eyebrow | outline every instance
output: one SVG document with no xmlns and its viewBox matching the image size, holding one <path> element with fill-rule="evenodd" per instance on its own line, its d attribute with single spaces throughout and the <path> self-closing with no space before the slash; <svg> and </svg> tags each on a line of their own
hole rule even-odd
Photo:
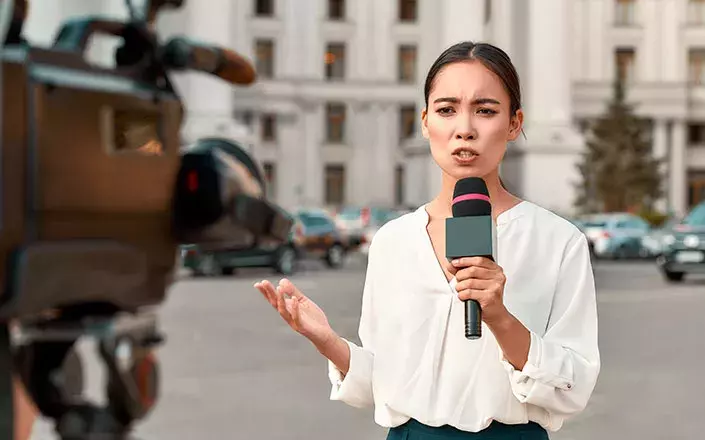
<svg viewBox="0 0 705 440">
<path fill-rule="evenodd" d="M 495 104 L 499 105 L 501 103 L 495 99 L 491 98 L 478 98 L 474 100 L 470 103 L 474 105 L 485 104 Z M 453 97 L 442 97 L 435 100 L 434 99 L 434 103 L 446 102 L 451 103 L 458 103 L 461 101 L 457 98 Z"/>
</svg>

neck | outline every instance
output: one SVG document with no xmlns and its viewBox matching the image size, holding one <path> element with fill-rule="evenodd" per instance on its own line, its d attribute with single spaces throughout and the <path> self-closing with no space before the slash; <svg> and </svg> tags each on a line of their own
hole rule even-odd
<svg viewBox="0 0 705 440">
<path fill-rule="evenodd" d="M 482 178 L 485 180 L 492 205 L 492 216 L 496 220 L 497 216 L 508 209 L 517 204 L 520 200 L 509 192 L 501 185 L 498 172 L 495 171 Z M 443 173 L 442 180 L 442 187 L 440 191 L 433 201 L 429 204 L 429 214 L 433 217 L 443 218 L 452 217 L 452 203 L 454 190 L 457 179 Z"/>
</svg>

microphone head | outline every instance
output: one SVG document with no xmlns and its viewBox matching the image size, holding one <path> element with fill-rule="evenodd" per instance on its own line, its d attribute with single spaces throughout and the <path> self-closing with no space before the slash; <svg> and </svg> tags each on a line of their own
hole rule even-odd
<svg viewBox="0 0 705 440">
<path fill-rule="evenodd" d="M 459 179 L 455 186 L 453 195 L 452 210 L 454 217 L 491 215 L 491 206 L 488 189 L 485 182 L 482 178 L 474 177 Z"/>
</svg>

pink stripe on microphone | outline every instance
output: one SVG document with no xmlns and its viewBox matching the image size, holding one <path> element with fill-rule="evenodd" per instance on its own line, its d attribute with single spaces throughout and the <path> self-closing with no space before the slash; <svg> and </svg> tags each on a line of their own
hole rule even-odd
<svg viewBox="0 0 705 440">
<path fill-rule="evenodd" d="M 474 193 L 476 194 L 464 194 L 457 197 L 453 199 L 452 204 L 453 204 L 464 201 L 471 200 L 482 200 L 488 202 L 490 202 L 490 198 L 486 195 L 482 194 L 478 194 Z"/>
</svg>

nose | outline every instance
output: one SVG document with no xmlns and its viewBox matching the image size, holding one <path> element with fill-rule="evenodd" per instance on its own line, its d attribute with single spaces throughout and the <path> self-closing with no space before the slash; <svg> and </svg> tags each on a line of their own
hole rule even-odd
<svg viewBox="0 0 705 440">
<path fill-rule="evenodd" d="M 456 139 L 467 141 L 470 140 L 475 140 L 476 138 L 474 131 L 470 131 L 464 130 L 465 131 L 460 131 L 456 132 Z"/>
<path fill-rule="evenodd" d="M 474 140 L 477 138 L 477 133 L 469 117 L 464 118 L 458 118 L 458 124 L 455 135 L 456 139 L 465 141 Z"/>
</svg>

